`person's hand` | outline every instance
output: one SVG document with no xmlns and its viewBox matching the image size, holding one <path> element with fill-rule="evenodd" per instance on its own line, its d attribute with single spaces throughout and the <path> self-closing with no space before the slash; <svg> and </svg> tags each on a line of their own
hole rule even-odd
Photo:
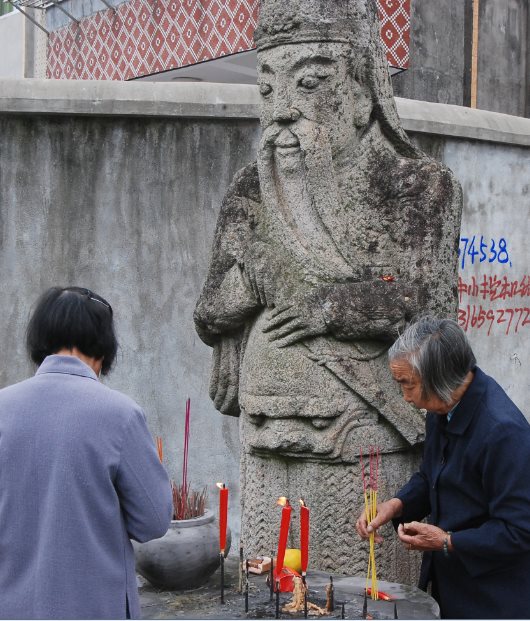
<svg viewBox="0 0 530 621">
<path fill-rule="evenodd" d="M 402 501 L 397 498 L 392 498 L 390 500 L 377 505 L 376 516 L 369 524 L 364 510 L 356 522 L 356 529 L 360 537 L 367 540 L 374 531 L 375 533 L 375 541 L 380 544 L 384 539 L 378 534 L 376 530 L 401 514 L 403 507 Z"/>
<path fill-rule="evenodd" d="M 448 537 L 448 533 L 436 526 L 414 521 L 409 523 L 400 524 L 398 528 L 398 534 L 399 538 L 408 550 L 415 550 L 423 552 L 442 550 L 444 541 Z"/>
<path fill-rule="evenodd" d="M 274 343 L 280 348 L 290 345 L 306 338 L 327 333 L 327 328 L 319 301 L 317 297 L 308 296 L 304 301 L 294 301 L 292 305 L 275 307 L 269 314 L 267 325 L 263 328 L 263 332 L 267 333 L 270 341 Z"/>
</svg>

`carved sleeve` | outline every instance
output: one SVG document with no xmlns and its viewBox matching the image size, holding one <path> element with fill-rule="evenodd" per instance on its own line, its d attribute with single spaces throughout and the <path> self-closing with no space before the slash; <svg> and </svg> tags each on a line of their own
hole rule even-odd
<svg viewBox="0 0 530 621">
<path fill-rule="evenodd" d="M 457 304 L 457 255 L 462 199 L 461 188 L 450 171 L 436 162 L 426 158 L 410 177 L 413 181 L 409 184 L 398 182 L 396 192 L 388 199 L 395 229 L 390 232 L 400 250 L 392 283 L 377 278 L 364 282 L 341 284 L 319 289 L 316 293 L 328 331 L 340 339 L 371 338 L 379 340 L 394 340 L 406 324 L 425 314 L 449 317 L 455 317 Z"/>
<path fill-rule="evenodd" d="M 224 335 L 236 335 L 243 328 L 246 320 L 261 306 L 243 270 L 242 265 L 249 246 L 250 230 L 247 205 L 249 199 L 243 194 L 246 169 L 242 170 L 236 176 L 223 201 L 216 229 L 208 275 L 195 309 L 194 320 L 198 334 L 205 343 L 211 346 Z"/>
</svg>

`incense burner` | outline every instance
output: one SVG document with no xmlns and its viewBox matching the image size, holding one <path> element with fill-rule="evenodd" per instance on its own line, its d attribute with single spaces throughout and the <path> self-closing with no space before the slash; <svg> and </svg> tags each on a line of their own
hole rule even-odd
<svg viewBox="0 0 530 621">
<path fill-rule="evenodd" d="M 185 520 L 173 520 L 167 532 L 163 537 L 144 543 L 133 542 L 135 553 L 137 571 L 154 586 L 166 590 L 178 590 L 195 588 L 203 584 L 218 567 L 220 562 L 219 549 L 219 530 L 213 512 L 207 509 L 203 516 Z M 231 541 L 231 534 L 228 528 L 225 556 L 229 553 Z"/>
</svg>

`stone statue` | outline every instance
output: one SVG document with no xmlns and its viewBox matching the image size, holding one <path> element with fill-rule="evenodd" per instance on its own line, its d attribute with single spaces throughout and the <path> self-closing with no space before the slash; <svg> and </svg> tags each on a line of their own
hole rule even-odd
<svg viewBox="0 0 530 621">
<path fill-rule="evenodd" d="M 364 499 L 359 464 L 359 449 L 379 445 L 382 455 L 380 490 L 388 498 L 414 471 L 424 432 L 424 415 L 403 401 L 398 387 L 392 384 L 385 353 L 399 332 L 420 314 L 454 315 L 456 311 L 457 253 L 462 199 L 460 187 L 449 170 L 419 151 L 408 139 L 397 116 L 387 65 L 380 44 L 378 21 L 373 0 L 262 0 L 259 24 L 256 30 L 262 135 L 257 160 L 236 174 L 221 207 L 208 276 L 194 314 L 199 337 L 214 349 L 210 393 L 219 412 L 240 417 L 242 518 L 242 540 L 249 553 L 269 553 L 274 547 L 280 518 L 274 509 L 277 496 L 290 496 L 293 506 L 302 495 L 312 511 L 310 567 L 348 573 L 366 572 L 367 553 L 355 534 L 354 521 Z M 390 537 L 380 553 L 382 574 L 385 579 L 404 581 L 415 579 L 417 566 Z M 297 523 L 294 519 L 292 547 L 297 547 Z"/>
</svg>

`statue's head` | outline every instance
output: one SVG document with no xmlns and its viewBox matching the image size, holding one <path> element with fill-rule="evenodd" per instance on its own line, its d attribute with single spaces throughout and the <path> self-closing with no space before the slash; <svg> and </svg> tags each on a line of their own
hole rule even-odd
<svg viewBox="0 0 530 621">
<path fill-rule="evenodd" d="M 276 132 L 275 147 L 282 149 L 295 149 L 297 142 L 296 127 L 307 121 L 325 130 L 334 158 L 348 153 L 371 124 L 378 119 L 384 132 L 402 154 L 414 156 L 415 152 L 401 126 L 396 111 L 386 62 L 380 42 L 379 25 L 374 0 L 261 0 L 260 19 L 254 35 L 258 53 L 258 84 L 262 99 L 261 123 L 264 130 L 283 129 L 280 133 Z"/>
</svg>

